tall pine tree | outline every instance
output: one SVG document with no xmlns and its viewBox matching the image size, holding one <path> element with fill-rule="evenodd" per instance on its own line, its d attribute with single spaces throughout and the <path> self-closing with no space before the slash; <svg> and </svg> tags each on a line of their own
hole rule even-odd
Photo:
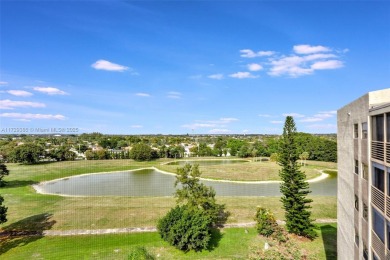
<svg viewBox="0 0 390 260">
<path fill-rule="evenodd" d="M 296 137 L 296 127 L 293 117 L 287 116 L 284 126 L 280 149 L 278 156 L 278 163 L 282 168 L 279 173 L 282 180 L 280 188 L 282 195 L 281 200 L 285 211 L 286 225 L 288 232 L 313 239 L 317 236 L 312 223 L 310 208 L 312 207 L 308 204 L 312 202 L 312 200 L 305 197 L 311 192 L 309 189 L 309 184 L 305 181 L 306 175 L 301 171 L 298 163 L 299 155 L 297 148 Z"/>
</svg>

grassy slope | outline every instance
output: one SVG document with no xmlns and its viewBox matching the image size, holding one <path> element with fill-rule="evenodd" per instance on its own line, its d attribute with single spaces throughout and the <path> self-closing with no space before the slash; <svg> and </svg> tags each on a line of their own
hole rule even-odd
<svg viewBox="0 0 390 260">
<path fill-rule="evenodd" d="M 128 255 L 134 247 L 142 245 L 151 253 L 155 256 L 159 255 L 158 259 L 247 259 L 249 252 L 257 248 L 263 248 L 266 239 L 257 235 L 255 229 L 249 227 L 247 234 L 243 228 L 224 229 L 220 235 L 215 235 L 213 241 L 214 248 L 208 251 L 184 253 L 169 246 L 159 238 L 158 233 L 124 234 L 110 235 L 88 236 L 60 237 L 27 238 L 23 241 L 10 241 L 2 244 L 0 259 L 126 259 Z M 335 259 L 337 243 L 336 238 L 336 224 L 324 224 L 319 226 L 318 231 L 319 237 L 311 242 L 298 242 L 299 246 L 307 251 L 316 259 Z M 327 242 L 325 247 L 324 241 Z"/>
</svg>

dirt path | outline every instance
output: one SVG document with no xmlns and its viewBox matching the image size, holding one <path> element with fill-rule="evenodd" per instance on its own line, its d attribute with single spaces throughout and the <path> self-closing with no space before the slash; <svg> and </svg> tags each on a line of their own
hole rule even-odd
<svg viewBox="0 0 390 260">
<path fill-rule="evenodd" d="M 84 230 L 78 229 L 80 230 L 47 230 L 43 231 L 43 236 L 64 236 L 87 235 L 92 235 L 109 234 L 132 233 L 157 232 L 156 227 L 139 227 L 137 228 L 122 228 L 104 229 Z M 256 222 L 247 222 L 245 223 L 238 223 L 224 224 L 224 228 L 247 227 L 254 227 Z M 317 219 L 314 223 L 336 223 L 338 219 Z M 282 225 L 286 223 L 284 221 L 278 220 L 278 223 Z"/>
</svg>

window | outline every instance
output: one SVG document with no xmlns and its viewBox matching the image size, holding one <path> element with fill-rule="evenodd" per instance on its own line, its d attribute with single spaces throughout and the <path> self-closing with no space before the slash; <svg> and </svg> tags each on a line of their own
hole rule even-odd
<svg viewBox="0 0 390 260">
<path fill-rule="evenodd" d="M 358 160 L 355 160 L 355 164 L 354 169 L 355 174 L 359 174 L 359 164 Z"/>
<path fill-rule="evenodd" d="M 363 241 L 363 258 L 364 260 L 368 260 L 368 251 L 367 247 Z"/>
<path fill-rule="evenodd" d="M 367 222 L 368 218 L 368 207 L 363 201 L 363 217 Z"/>
<path fill-rule="evenodd" d="M 354 205 L 355 203 L 355 208 L 358 212 L 359 210 L 359 198 L 355 193 L 355 200 Z"/>
<path fill-rule="evenodd" d="M 376 167 L 374 167 L 373 176 L 373 186 L 374 186 L 381 191 L 384 192 L 384 170 L 380 169 Z"/>
<path fill-rule="evenodd" d="M 365 123 L 362 123 L 362 139 L 367 139 L 368 131 L 368 129 L 367 122 L 363 122 Z"/>
<path fill-rule="evenodd" d="M 372 116 L 372 140 L 374 141 L 378 141 L 383 142 L 384 140 L 384 116 L 382 115 Z"/>
<path fill-rule="evenodd" d="M 376 208 L 372 208 L 373 216 L 372 222 L 373 228 L 374 231 L 381 240 L 383 242 L 384 242 L 385 228 L 385 222 L 384 218 L 379 212 L 374 209 Z"/>
<path fill-rule="evenodd" d="M 372 258 L 374 260 L 380 260 L 380 259 L 373 251 Z"/>
<path fill-rule="evenodd" d="M 386 140 L 389 144 L 390 142 L 390 113 L 387 113 L 386 116 L 386 132 L 387 140 Z"/>
<path fill-rule="evenodd" d="M 358 138 L 358 124 L 354 124 L 354 138 Z"/>
<path fill-rule="evenodd" d="M 355 243 L 358 248 L 359 246 L 359 235 L 357 230 L 355 228 Z"/>
<path fill-rule="evenodd" d="M 390 222 L 387 221 L 387 249 L 390 249 Z"/>
<path fill-rule="evenodd" d="M 366 164 L 362 163 L 362 177 L 367 180 L 368 180 L 368 166 Z"/>
</svg>

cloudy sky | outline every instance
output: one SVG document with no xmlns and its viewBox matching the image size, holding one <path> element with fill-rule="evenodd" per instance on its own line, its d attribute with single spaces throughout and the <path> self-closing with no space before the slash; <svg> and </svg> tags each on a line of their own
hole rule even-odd
<svg viewBox="0 0 390 260">
<path fill-rule="evenodd" d="M 299 131 L 314 133 L 336 133 L 336 110 L 367 92 L 390 87 L 390 2 L 384 1 L 207 1 L 2 1 L 0 11 L 0 128 L 23 128 L 31 130 L 38 128 L 77 128 L 79 132 L 97 132 L 117 134 L 250 134 L 281 133 L 286 115 L 293 115 Z"/>
</svg>

